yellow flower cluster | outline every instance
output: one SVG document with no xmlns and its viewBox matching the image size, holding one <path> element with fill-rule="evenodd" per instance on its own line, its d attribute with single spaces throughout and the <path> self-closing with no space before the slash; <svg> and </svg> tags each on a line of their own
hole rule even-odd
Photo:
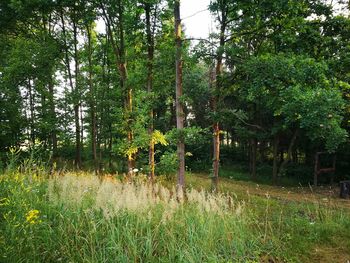
<svg viewBox="0 0 350 263">
<path fill-rule="evenodd" d="M 35 210 L 29 210 L 31 211 L 27 212 L 26 217 L 26 221 L 31 224 L 39 223 L 41 222 L 39 219 L 38 221 L 40 212 L 39 211 L 34 209 Z"/>
</svg>

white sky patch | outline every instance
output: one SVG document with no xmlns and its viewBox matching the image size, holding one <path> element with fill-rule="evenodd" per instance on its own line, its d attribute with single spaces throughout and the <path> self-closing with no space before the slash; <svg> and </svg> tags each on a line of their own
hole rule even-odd
<svg viewBox="0 0 350 263">
<path fill-rule="evenodd" d="M 106 26 L 104 20 L 101 18 L 99 18 L 96 22 L 96 26 L 95 30 L 99 33 L 104 34 L 106 34 Z"/>
<path fill-rule="evenodd" d="M 182 22 L 184 26 L 186 36 L 193 38 L 208 38 L 209 33 L 213 31 L 214 23 L 211 15 L 208 9 L 209 3 L 210 5 L 210 0 L 181 0 L 181 14 Z"/>
</svg>

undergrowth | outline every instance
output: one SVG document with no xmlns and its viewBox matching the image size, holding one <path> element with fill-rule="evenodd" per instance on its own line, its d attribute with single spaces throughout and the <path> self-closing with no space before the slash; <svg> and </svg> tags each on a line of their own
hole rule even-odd
<svg viewBox="0 0 350 263">
<path fill-rule="evenodd" d="M 349 233 L 343 230 L 350 228 L 349 214 L 345 211 L 340 211 L 316 206 L 284 205 L 270 198 L 251 198 L 243 200 L 232 194 L 215 194 L 190 188 L 184 193 L 178 192 L 173 188 L 167 188 L 159 184 L 152 185 L 136 178 L 132 184 L 115 179 L 107 180 L 83 173 L 67 173 L 63 176 L 53 176 L 49 178 L 43 174 L 13 171 L 0 175 L 0 262 L 298 262 L 309 261 L 309 250 L 313 245 L 327 242 L 330 246 L 335 245 L 340 240 L 349 240 Z M 348 242 L 343 244 L 346 248 L 350 248 Z"/>
</svg>

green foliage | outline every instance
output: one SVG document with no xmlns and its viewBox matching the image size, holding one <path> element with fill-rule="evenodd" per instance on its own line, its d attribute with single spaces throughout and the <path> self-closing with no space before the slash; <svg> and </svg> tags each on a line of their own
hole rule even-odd
<svg viewBox="0 0 350 263">
<path fill-rule="evenodd" d="M 182 51 L 183 69 L 183 94 L 180 99 L 184 106 L 185 129 L 176 132 L 175 85 L 175 59 L 173 2 L 162 0 L 138 1 L 134 0 L 76 1 L 13 0 L 0 2 L 0 152 L 2 163 L 6 163 L 5 155 L 11 147 L 18 148 L 38 140 L 42 142 L 42 157 L 51 154 L 64 165 L 68 163 L 78 166 L 80 157 L 88 168 L 91 163 L 105 170 L 124 169 L 127 156 L 136 158 L 136 166 L 148 167 L 147 152 L 151 141 L 156 145 L 156 162 L 162 162 L 161 170 L 166 170 L 165 157 L 174 152 L 179 138 L 186 142 L 186 162 L 188 170 L 209 169 L 212 159 L 212 124 L 219 121 L 223 148 L 222 163 L 242 162 L 248 167 L 248 159 L 252 159 L 252 141 L 258 144 L 258 162 L 270 166 L 273 137 L 280 138 L 278 150 L 282 157 L 294 132 L 298 134 L 293 150 L 298 153 L 301 165 L 312 166 L 310 157 L 317 150 L 337 151 L 348 146 L 348 134 L 350 130 L 349 82 L 350 78 L 349 36 L 350 20 L 345 14 L 333 12 L 332 5 L 320 0 L 283 1 L 263 0 L 211 1 L 208 8 L 217 22 L 217 32 L 225 26 L 223 34 L 214 33 L 197 43 L 184 38 Z M 150 33 L 146 26 L 146 5 L 150 8 Z M 216 65 L 222 59 L 222 72 L 217 76 Z M 125 77 L 120 65 L 126 65 Z M 348 159 L 343 150 L 340 159 Z M 155 132 L 150 136 L 149 129 Z"/>
<path fill-rule="evenodd" d="M 194 126 L 193 126 L 191 127 L 187 127 L 183 129 L 180 131 L 176 129 L 174 129 L 170 131 L 166 134 L 166 136 L 169 142 L 173 145 L 175 145 L 179 138 L 183 140 L 189 146 L 198 144 L 202 143 L 205 139 L 205 136 L 208 131 L 209 130 L 198 127 Z"/>
<path fill-rule="evenodd" d="M 165 175 L 168 179 L 173 178 L 174 174 L 176 174 L 176 172 L 178 168 L 178 159 L 177 152 L 175 151 L 166 151 L 161 155 L 159 163 L 156 164 L 157 172 L 159 175 Z"/>
<path fill-rule="evenodd" d="M 311 90 L 305 90 L 305 88 L 296 87 L 287 90 L 285 96 L 290 99 L 282 108 L 282 114 L 285 114 L 287 123 L 299 122 L 300 128 L 305 130 L 308 137 L 312 140 L 322 140 L 325 144 L 326 149 L 329 151 L 335 151 L 341 143 L 343 143 L 348 136 L 346 130 L 342 129 L 340 125 L 342 120 L 341 112 L 342 112 L 344 105 L 340 92 L 334 88 L 318 88 Z"/>
<path fill-rule="evenodd" d="M 271 123 L 265 125 L 272 130 L 273 133 L 297 127 L 306 131 L 306 135 L 312 140 L 318 140 L 323 142 L 327 150 L 332 151 L 336 150 L 339 144 L 345 141 L 347 133 L 341 126 L 342 118 L 341 114 L 343 110 L 344 104 L 340 91 L 334 81 L 327 79 L 327 68 L 325 64 L 317 62 L 313 59 L 296 56 L 286 56 L 282 54 L 278 55 L 267 55 L 260 57 L 249 59 L 242 67 L 243 78 L 245 80 L 240 91 L 243 96 L 248 102 L 253 103 L 259 108 L 265 110 L 259 114 Z"/>
</svg>

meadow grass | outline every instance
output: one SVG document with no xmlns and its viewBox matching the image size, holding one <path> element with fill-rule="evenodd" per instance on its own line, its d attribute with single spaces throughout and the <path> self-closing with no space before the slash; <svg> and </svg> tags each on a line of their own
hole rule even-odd
<svg viewBox="0 0 350 263">
<path fill-rule="evenodd" d="M 257 197 L 241 198 L 233 194 L 213 193 L 201 189 L 201 185 L 192 178 L 192 187 L 188 188 L 185 194 L 178 192 L 172 187 L 165 187 L 161 184 L 152 185 L 142 180 L 135 180 L 131 183 L 114 180 L 102 180 L 98 177 L 82 173 L 71 173 L 44 179 L 45 175 L 36 177 L 30 173 L 22 174 L 16 172 L 0 175 L 0 262 L 310 262 L 313 257 L 312 249 L 317 246 L 326 244 L 330 247 L 338 246 L 340 241 L 344 250 L 350 249 L 349 232 L 350 223 L 348 211 L 309 204 L 284 204 L 267 196 L 265 198 Z"/>
</svg>

